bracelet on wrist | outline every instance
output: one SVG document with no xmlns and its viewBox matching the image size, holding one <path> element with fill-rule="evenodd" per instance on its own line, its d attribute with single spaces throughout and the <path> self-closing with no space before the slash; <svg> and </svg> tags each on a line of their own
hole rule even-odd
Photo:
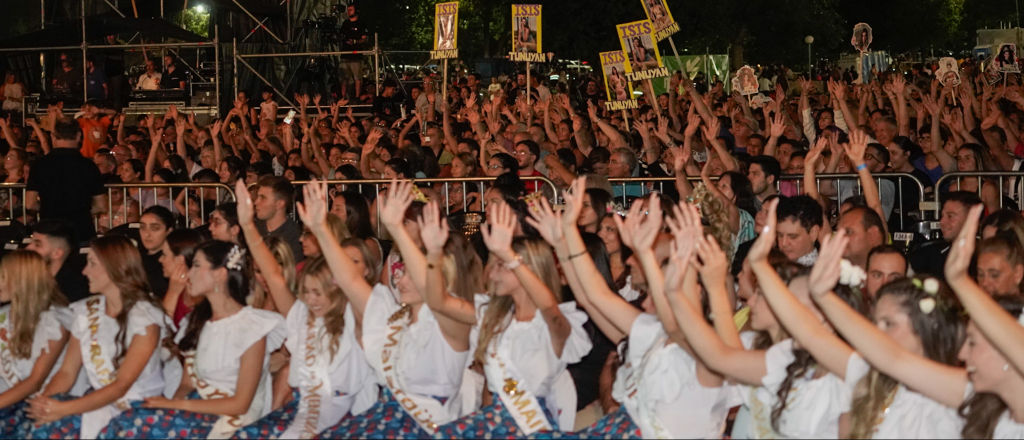
<svg viewBox="0 0 1024 440">
<path fill-rule="evenodd" d="M 587 252 L 585 249 L 584 251 L 580 251 L 579 253 L 569 255 L 566 259 L 571 260 L 581 256 L 587 253 Z"/>
<path fill-rule="evenodd" d="M 867 165 L 864 163 L 860 164 L 855 167 L 856 172 L 857 170 L 858 172 L 867 168 Z"/>
<path fill-rule="evenodd" d="M 522 265 L 522 256 L 518 254 L 515 254 L 514 258 L 510 261 L 505 262 L 504 265 L 505 268 L 510 271 L 514 270 Z"/>
</svg>

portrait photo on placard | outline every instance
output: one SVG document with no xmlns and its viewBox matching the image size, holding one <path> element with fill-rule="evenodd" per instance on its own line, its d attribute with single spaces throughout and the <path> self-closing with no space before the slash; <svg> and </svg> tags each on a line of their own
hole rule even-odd
<svg viewBox="0 0 1024 440">
<path fill-rule="evenodd" d="M 872 29 L 867 23 L 858 23 L 854 28 L 853 35 L 851 43 L 858 52 L 868 52 L 869 47 L 873 40 Z"/>
<path fill-rule="evenodd" d="M 1019 72 L 1018 58 L 1016 45 L 1011 43 L 1003 43 L 999 48 L 994 61 L 998 70 L 1002 72 Z"/>
<path fill-rule="evenodd" d="M 661 31 L 672 24 L 673 20 L 664 0 L 642 0 L 642 2 L 650 20 L 652 21 L 655 27 L 656 31 Z"/>
<path fill-rule="evenodd" d="M 625 75 L 628 69 L 621 51 L 601 52 L 602 68 L 609 101 L 623 101 L 632 99 L 631 86 Z"/>
<path fill-rule="evenodd" d="M 960 84 L 961 82 L 958 63 L 953 57 L 944 57 L 939 60 L 938 65 L 939 65 L 936 76 L 944 86 L 955 86 Z"/>
<path fill-rule="evenodd" d="M 535 52 L 537 47 L 535 28 L 536 30 L 536 19 L 532 17 L 520 16 L 514 20 L 515 36 L 514 42 L 516 52 Z"/>
<path fill-rule="evenodd" d="M 753 69 L 749 66 L 743 66 L 737 71 L 736 78 L 738 79 L 739 91 L 742 95 L 750 95 L 758 93 L 759 87 L 758 81 Z"/>
<path fill-rule="evenodd" d="M 631 37 L 623 37 L 623 46 L 629 49 L 626 56 L 629 60 L 634 71 L 641 71 L 658 67 L 658 61 L 655 54 L 653 40 L 650 33 Z"/>
</svg>

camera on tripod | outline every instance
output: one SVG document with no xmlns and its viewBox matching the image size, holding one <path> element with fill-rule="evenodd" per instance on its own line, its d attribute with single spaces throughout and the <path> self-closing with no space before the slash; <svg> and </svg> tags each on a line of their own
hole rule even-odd
<svg viewBox="0 0 1024 440">
<path fill-rule="evenodd" d="M 340 32 L 339 19 L 345 6 L 341 5 L 332 5 L 329 14 L 320 13 L 317 18 L 304 19 L 301 26 L 307 30 L 314 30 L 318 31 L 320 39 L 323 44 L 343 44 Z"/>
</svg>

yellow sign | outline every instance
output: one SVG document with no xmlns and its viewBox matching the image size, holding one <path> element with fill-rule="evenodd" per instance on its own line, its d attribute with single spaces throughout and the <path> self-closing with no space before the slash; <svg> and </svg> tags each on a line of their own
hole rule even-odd
<svg viewBox="0 0 1024 440">
<path fill-rule="evenodd" d="M 633 91 L 631 83 L 625 77 L 630 74 L 631 70 L 622 51 L 600 52 L 601 63 L 608 100 L 605 104 L 607 110 L 612 111 L 638 108 L 638 103 L 633 97 Z"/>
<path fill-rule="evenodd" d="M 458 16 L 458 1 L 435 4 L 435 17 L 434 46 L 431 55 L 432 59 L 439 59 L 454 58 L 458 57 L 457 46 Z"/>
<path fill-rule="evenodd" d="M 643 6 L 648 18 L 654 25 L 654 39 L 659 42 L 679 31 L 679 25 L 674 20 L 667 5 L 666 0 L 641 0 Z"/>
<path fill-rule="evenodd" d="M 512 4 L 512 12 L 513 52 L 522 53 L 542 53 L 541 12 L 543 6 L 535 4 Z"/>
<path fill-rule="evenodd" d="M 634 81 L 669 76 L 669 70 L 663 67 L 654 34 L 654 26 L 649 19 L 617 25 L 617 35 L 622 46 L 622 51 L 630 65 L 631 73 L 625 76 L 627 80 Z"/>
</svg>

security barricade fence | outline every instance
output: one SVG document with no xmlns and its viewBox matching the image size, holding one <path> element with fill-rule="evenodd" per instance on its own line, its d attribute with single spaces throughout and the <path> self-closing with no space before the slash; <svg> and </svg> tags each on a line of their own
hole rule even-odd
<svg viewBox="0 0 1024 440">
<path fill-rule="evenodd" d="M 233 188 L 223 183 L 128 183 L 126 184 L 106 184 L 107 194 L 107 212 L 97 216 L 97 230 L 102 231 L 111 229 L 123 224 L 136 223 L 144 210 L 152 206 L 163 206 L 173 213 L 184 217 L 185 226 L 190 228 L 204 225 L 213 209 L 223 203 L 236 201 Z"/>
<path fill-rule="evenodd" d="M 881 194 L 882 181 L 893 182 L 894 193 L 893 212 L 898 208 L 900 229 L 905 230 L 910 225 L 906 223 L 906 215 L 912 213 L 920 220 L 925 220 L 925 213 L 933 209 L 930 202 L 925 199 L 925 185 L 912 175 L 907 173 L 873 173 L 872 176 L 875 180 Z M 626 205 L 631 197 L 645 196 L 651 192 L 665 192 L 665 187 L 675 189 L 675 177 L 637 177 L 635 178 L 608 178 L 609 183 L 612 184 L 614 199 Z M 837 202 L 836 206 L 840 205 L 847 199 L 862 192 L 859 175 L 850 173 L 816 174 L 816 185 L 820 194 L 823 182 L 834 183 L 835 195 L 826 196 Z M 782 175 L 775 187 L 782 194 L 791 195 L 804 194 L 803 175 Z M 908 184 L 912 191 L 916 188 L 918 197 L 918 206 L 904 206 L 903 190 Z M 688 176 L 687 180 L 694 184 L 701 181 L 700 176 Z M 717 181 L 718 177 L 712 177 L 711 181 Z"/>
<path fill-rule="evenodd" d="M 1004 201 L 1008 198 L 1016 204 L 1013 208 L 1019 211 L 1024 209 L 1024 178 L 1024 171 L 1007 172 L 1003 171 L 972 171 L 968 172 L 953 172 L 942 175 L 935 184 L 936 190 L 936 200 L 934 208 L 936 220 L 941 217 L 941 195 L 939 189 L 951 191 L 960 191 L 966 179 L 980 179 L 984 182 L 996 183 L 999 190 L 998 204 L 999 208 L 1004 208 Z M 982 194 L 983 184 L 977 184 L 975 191 L 981 198 Z"/>
</svg>

